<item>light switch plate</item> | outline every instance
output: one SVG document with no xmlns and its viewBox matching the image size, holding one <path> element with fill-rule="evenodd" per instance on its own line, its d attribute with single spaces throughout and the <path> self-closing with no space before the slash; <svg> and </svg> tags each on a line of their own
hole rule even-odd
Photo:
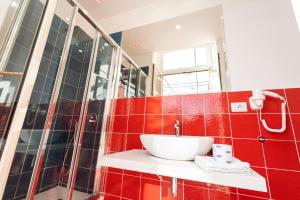
<svg viewBox="0 0 300 200">
<path fill-rule="evenodd" d="M 246 112 L 248 111 L 247 104 L 246 102 L 233 102 L 235 103 L 231 103 L 231 111 L 234 112 Z"/>
</svg>

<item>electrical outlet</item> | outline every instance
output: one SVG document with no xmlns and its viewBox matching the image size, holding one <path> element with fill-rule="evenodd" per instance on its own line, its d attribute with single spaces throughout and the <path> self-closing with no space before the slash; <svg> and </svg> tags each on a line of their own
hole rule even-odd
<svg viewBox="0 0 300 200">
<path fill-rule="evenodd" d="M 233 102 L 235 103 L 231 103 L 231 111 L 234 112 L 246 112 L 248 111 L 247 104 L 246 102 Z"/>
</svg>

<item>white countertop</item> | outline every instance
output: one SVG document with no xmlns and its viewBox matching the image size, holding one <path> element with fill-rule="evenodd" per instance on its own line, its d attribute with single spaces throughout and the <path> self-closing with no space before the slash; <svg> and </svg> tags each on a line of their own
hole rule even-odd
<svg viewBox="0 0 300 200">
<path fill-rule="evenodd" d="M 129 151 L 115 153 L 103 156 L 100 160 L 101 166 L 106 167 L 110 167 L 141 172 L 165 176 L 183 179 L 196 181 L 227 186 L 246 189 L 258 191 L 267 192 L 266 182 L 265 178 L 260 175 L 253 170 L 249 173 L 232 173 L 210 172 L 205 172 L 200 168 L 192 161 L 179 161 L 163 159 L 155 157 L 151 155 L 147 151 L 143 150 L 131 150 Z"/>
</svg>

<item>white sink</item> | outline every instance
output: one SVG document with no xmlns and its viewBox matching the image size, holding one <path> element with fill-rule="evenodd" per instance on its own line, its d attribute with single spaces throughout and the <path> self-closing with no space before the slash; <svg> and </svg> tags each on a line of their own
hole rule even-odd
<svg viewBox="0 0 300 200">
<path fill-rule="evenodd" d="M 203 155 L 207 154 L 210 150 L 214 141 L 213 137 L 190 136 L 182 136 L 168 135 L 148 134 L 140 135 L 141 141 L 146 150 L 147 150 L 154 156 L 166 159 L 177 160 L 194 160 L 196 155 Z"/>
</svg>

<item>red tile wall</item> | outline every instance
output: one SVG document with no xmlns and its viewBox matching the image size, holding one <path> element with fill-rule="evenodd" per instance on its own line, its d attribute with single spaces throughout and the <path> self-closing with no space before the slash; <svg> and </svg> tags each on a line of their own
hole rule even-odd
<svg viewBox="0 0 300 200">
<path fill-rule="evenodd" d="M 169 200 L 173 199 L 182 200 L 237 200 L 271 199 L 286 200 L 300 200 L 300 163 L 299 159 L 300 143 L 300 88 L 294 89 L 273 90 L 287 98 L 287 130 L 283 133 L 269 133 L 262 127 L 257 113 L 251 110 L 248 103 L 248 113 L 233 113 L 230 109 L 230 102 L 247 102 L 251 95 L 251 91 L 201 94 L 193 95 L 123 99 L 114 100 L 114 108 L 110 119 L 112 125 L 107 134 L 107 153 L 111 153 L 133 149 L 143 149 L 139 138 L 139 134 L 175 134 L 173 126 L 176 119 L 181 121 L 181 134 L 186 135 L 211 136 L 215 137 L 215 143 L 221 143 L 232 144 L 234 149 L 234 155 L 238 158 L 251 164 L 252 168 L 266 178 L 268 185 L 268 192 L 266 193 L 246 190 L 184 180 L 179 180 L 178 193 L 178 198 L 171 198 L 170 178 L 112 168 L 104 169 L 105 177 L 105 186 L 103 192 L 105 199 L 157 200 Z M 275 128 L 279 128 L 281 124 L 280 117 L 280 102 L 274 99 L 267 98 L 263 112 L 268 123 Z M 263 143 L 258 143 L 257 137 L 264 136 L 267 140 Z"/>
</svg>

